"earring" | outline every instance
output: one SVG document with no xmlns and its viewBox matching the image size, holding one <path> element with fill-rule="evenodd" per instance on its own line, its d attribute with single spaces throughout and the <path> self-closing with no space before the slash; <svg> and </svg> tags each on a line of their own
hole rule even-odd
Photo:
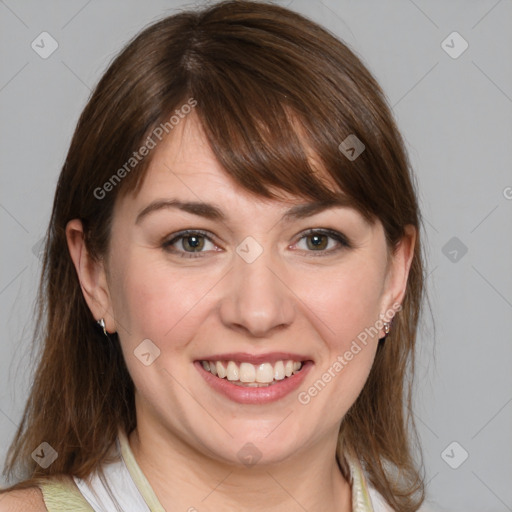
<svg viewBox="0 0 512 512">
<path fill-rule="evenodd" d="M 390 332 L 390 328 L 391 324 L 388 322 L 383 322 L 383 325 L 384 331 L 386 335 Z"/>
<path fill-rule="evenodd" d="M 108 337 L 108 332 L 107 334 L 105 322 L 103 318 L 97 321 L 97 322 L 101 328 L 102 328 L 105 335 L 106 336 Z"/>
</svg>

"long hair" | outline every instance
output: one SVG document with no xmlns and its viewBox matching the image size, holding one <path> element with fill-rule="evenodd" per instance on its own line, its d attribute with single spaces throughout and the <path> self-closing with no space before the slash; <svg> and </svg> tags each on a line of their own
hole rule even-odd
<svg viewBox="0 0 512 512">
<path fill-rule="evenodd" d="M 342 422 L 338 445 L 353 451 L 362 462 L 371 483 L 396 512 L 414 512 L 424 500 L 424 485 L 410 440 L 418 440 L 410 410 L 416 335 L 424 289 L 420 219 L 414 182 L 404 145 L 382 90 L 356 55 L 340 40 L 307 18 L 281 7 L 260 2 L 226 1 L 195 11 L 187 11 L 164 18 L 140 32 L 113 61 L 94 90 L 78 122 L 58 183 L 45 245 L 35 343 L 41 343 L 39 358 L 22 420 L 8 453 L 3 475 L 20 480 L 7 490 L 31 487 L 46 477 L 73 475 L 83 479 L 103 464 L 121 426 L 129 434 L 136 426 L 133 383 L 126 367 L 116 333 L 107 344 L 85 301 L 67 248 L 65 228 L 70 219 L 82 219 L 87 249 L 95 259 L 107 255 L 113 208 L 117 197 L 139 188 L 152 157 L 151 151 L 140 159 L 141 147 L 160 142 L 155 134 L 173 129 L 172 116 L 194 108 L 214 154 L 226 172 L 244 188 L 263 197 L 275 198 L 274 190 L 282 190 L 311 200 L 339 199 L 340 192 L 367 220 L 382 222 L 390 251 L 401 241 L 406 225 L 414 225 L 418 235 L 401 313 L 394 318 L 393 329 L 384 343 L 380 343 L 367 383 Z M 58 451 L 58 458 L 45 470 L 30 455 L 44 441 Z M 357 159 L 339 149 L 349 136 L 358 138 L 366 147 Z M 322 181 L 311 163 L 311 151 L 339 189 L 335 190 Z"/>
</svg>

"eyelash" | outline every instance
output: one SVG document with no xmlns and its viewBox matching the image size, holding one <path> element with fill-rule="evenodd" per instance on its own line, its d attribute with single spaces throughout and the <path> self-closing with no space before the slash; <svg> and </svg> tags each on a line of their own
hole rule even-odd
<svg viewBox="0 0 512 512">
<path fill-rule="evenodd" d="M 310 257 L 327 256 L 339 251 L 338 250 L 351 248 L 351 244 L 344 235 L 336 231 L 327 229 L 308 229 L 302 233 L 297 243 L 308 236 L 315 235 L 326 236 L 337 241 L 340 245 L 336 248 L 327 250 L 312 251 L 306 251 L 304 252 L 317 253 L 309 255 Z M 197 258 L 202 256 L 206 251 L 193 252 L 181 251 L 176 250 L 172 246 L 178 241 L 191 236 L 196 235 L 202 236 L 212 243 L 214 244 L 214 242 L 207 232 L 200 230 L 186 230 L 176 234 L 171 240 L 166 241 L 162 244 L 162 248 L 167 251 L 185 258 Z"/>
</svg>

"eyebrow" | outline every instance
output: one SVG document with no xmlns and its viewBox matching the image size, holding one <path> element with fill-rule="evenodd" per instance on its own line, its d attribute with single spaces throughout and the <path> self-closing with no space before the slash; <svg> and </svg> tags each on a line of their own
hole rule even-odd
<svg viewBox="0 0 512 512">
<path fill-rule="evenodd" d="M 136 219 L 135 224 L 140 223 L 143 218 L 156 211 L 171 209 L 177 209 L 212 220 L 221 221 L 226 221 L 227 217 L 221 209 L 213 204 L 202 202 L 182 201 L 175 199 L 167 199 L 163 200 L 156 200 L 151 203 L 140 211 Z M 287 221 L 305 218 L 331 208 L 340 207 L 346 207 L 352 205 L 346 197 L 333 200 L 325 200 L 317 201 L 296 205 L 287 210 L 282 216 L 281 221 Z"/>
</svg>

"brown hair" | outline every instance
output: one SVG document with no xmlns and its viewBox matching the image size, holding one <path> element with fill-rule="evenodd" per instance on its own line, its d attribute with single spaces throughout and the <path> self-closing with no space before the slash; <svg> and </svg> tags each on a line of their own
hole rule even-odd
<svg viewBox="0 0 512 512">
<path fill-rule="evenodd" d="M 103 463 L 121 425 L 129 434 L 135 427 L 134 387 L 121 353 L 117 334 L 106 344 L 84 299 L 66 243 L 65 228 L 69 220 L 76 218 L 83 220 L 88 250 L 96 258 L 107 254 L 113 206 L 119 194 L 137 190 L 151 159 L 150 153 L 111 187 L 103 187 L 163 123 L 182 105 L 196 101 L 194 108 L 216 157 L 230 176 L 246 189 L 264 197 L 276 197 L 271 188 L 315 200 L 337 199 L 341 193 L 368 219 L 382 222 L 390 251 L 403 238 L 405 225 L 415 225 L 418 235 L 404 301 L 386 341 L 380 343 L 370 375 L 359 397 L 345 416 L 340 431 L 340 444 L 356 453 L 375 488 L 397 512 L 417 511 L 424 498 L 424 484 L 415 463 L 409 433 L 417 437 L 411 412 L 411 393 L 417 325 L 424 292 L 419 210 L 406 151 L 382 91 L 367 69 L 348 47 L 318 25 L 290 10 L 260 2 L 225 1 L 204 9 L 169 16 L 145 29 L 116 57 L 100 81 L 81 115 L 59 178 L 47 237 L 39 295 L 38 331 L 35 338 L 44 341 L 21 424 L 8 453 L 4 474 L 12 477 L 19 466 L 23 480 L 9 489 L 28 488 L 47 476 L 74 475 L 83 478 Z M 58 458 L 45 470 L 33 461 L 31 453 L 44 440 L 58 452 Z M 365 151 L 355 160 L 348 159 L 338 147 L 351 133 L 364 143 Z M 341 190 L 326 186 L 312 167 L 309 150 Z"/>
</svg>

